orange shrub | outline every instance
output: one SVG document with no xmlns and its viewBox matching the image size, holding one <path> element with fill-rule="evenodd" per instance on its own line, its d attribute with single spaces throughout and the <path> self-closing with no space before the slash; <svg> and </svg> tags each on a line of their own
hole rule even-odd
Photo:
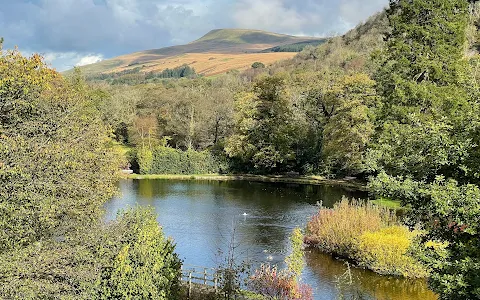
<svg viewBox="0 0 480 300">
<path fill-rule="evenodd" d="M 250 277 L 249 284 L 249 288 L 253 291 L 264 296 L 266 296 L 272 299 L 287 300 L 313 300 L 312 288 L 307 285 L 301 284 L 296 280 L 295 275 L 285 270 L 281 271 L 278 271 L 276 266 L 272 267 L 269 265 L 263 265 L 255 271 L 254 275 Z"/>
</svg>

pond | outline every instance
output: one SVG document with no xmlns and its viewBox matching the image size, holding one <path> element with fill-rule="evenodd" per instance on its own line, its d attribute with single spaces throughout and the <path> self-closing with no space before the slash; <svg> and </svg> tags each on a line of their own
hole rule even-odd
<svg viewBox="0 0 480 300">
<path fill-rule="evenodd" d="M 225 182 L 157 180 L 121 180 L 120 185 L 121 195 L 106 203 L 107 219 L 114 219 L 118 210 L 137 205 L 154 207 L 165 234 L 175 240 L 177 252 L 186 265 L 216 267 L 222 262 L 221 251 L 226 252 L 231 244 L 235 245 L 235 254 L 239 261 L 247 261 L 255 266 L 265 263 L 276 264 L 283 268 L 283 261 L 289 250 L 289 237 L 293 228 L 298 227 L 305 228 L 309 218 L 317 212 L 319 202 L 330 208 L 343 197 L 354 198 L 366 198 L 366 193 L 325 185 L 321 186 L 277 183 L 261 183 L 242 181 L 229 181 Z M 425 282 L 421 280 L 415 281 L 377 275 L 367 270 L 352 269 L 353 285 L 343 291 L 347 295 L 360 291 L 371 299 L 417 299 L 428 300 L 437 298 L 427 288 Z M 306 256 L 307 265 L 302 275 L 302 282 L 312 285 L 315 299 L 335 299 L 338 295 L 338 278 L 347 271 L 347 264 L 316 251 L 307 251 Z"/>
</svg>

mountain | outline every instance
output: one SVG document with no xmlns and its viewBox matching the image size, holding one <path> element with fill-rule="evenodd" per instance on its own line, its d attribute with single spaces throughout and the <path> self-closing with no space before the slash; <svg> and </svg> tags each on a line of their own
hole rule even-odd
<svg viewBox="0 0 480 300">
<path fill-rule="evenodd" d="M 303 48 L 298 45 L 307 45 L 313 43 L 323 43 L 325 39 L 306 37 L 299 37 L 256 30 L 234 29 L 219 29 L 211 31 L 199 39 L 188 44 L 157 49 L 148 50 L 120 56 L 93 64 L 81 67 L 84 74 L 91 76 L 123 72 L 160 72 L 166 69 L 172 69 L 184 65 L 188 65 L 196 70 L 198 74 L 209 76 L 227 72 L 234 69 L 243 70 L 249 68 L 253 63 L 258 61 L 267 65 L 282 59 L 292 58 Z M 281 51 L 277 49 L 295 49 L 290 52 Z"/>
</svg>

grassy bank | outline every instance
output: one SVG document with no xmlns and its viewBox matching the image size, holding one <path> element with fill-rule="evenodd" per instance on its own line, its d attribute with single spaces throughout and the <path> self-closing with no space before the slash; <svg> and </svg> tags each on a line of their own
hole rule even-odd
<svg viewBox="0 0 480 300">
<path fill-rule="evenodd" d="M 242 181 L 265 182 L 293 183 L 298 184 L 324 185 L 324 184 L 341 186 L 346 188 L 350 188 L 359 190 L 366 191 L 366 187 L 362 182 L 350 180 L 334 179 L 329 179 L 319 176 L 301 176 L 295 177 L 279 175 L 248 175 L 250 174 L 232 175 L 209 174 L 201 175 L 146 175 L 132 174 L 127 177 L 133 179 L 155 179 L 178 180 L 189 180 L 212 181 Z"/>
</svg>

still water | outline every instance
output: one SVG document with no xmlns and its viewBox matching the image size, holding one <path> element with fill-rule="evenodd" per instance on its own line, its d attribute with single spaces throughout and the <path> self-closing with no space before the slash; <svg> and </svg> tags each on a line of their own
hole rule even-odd
<svg viewBox="0 0 480 300">
<path fill-rule="evenodd" d="M 283 268 L 283 261 L 289 250 L 289 236 L 293 228 L 298 227 L 305 228 L 309 218 L 318 210 L 318 203 L 331 207 L 344 196 L 350 198 L 366 198 L 366 193 L 324 185 L 320 186 L 276 183 L 261 183 L 238 181 L 220 182 L 156 180 L 145 180 L 124 180 L 120 182 L 121 195 L 106 204 L 107 218 L 114 219 L 118 210 L 137 205 L 154 207 L 165 234 L 175 240 L 177 252 L 186 265 L 216 267 L 223 261 L 221 252 L 226 252 L 230 245 L 235 245 L 235 255 L 239 261 L 245 261 L 255 266 L 265 263 L 276 264 Z M 353 285 L 344 289 L 343 294 L 350 295 L 359 291 L 373 299 L 412 300 L 418 299 L 425 300 L 435 299 L 434 293 L 429 292 L 424 281 L 413 281 L 376 275 L 372 272 L 358 269 L 352 269 Z M 302 276 L 302 281 L 311 285 L 314 291 L 314 299 L 335 299 L 339 293 L 337 280 L 347 269 L 346 263 L 333 259 L 329 256 L 314 251 L 305 253 L 307 265 Z"/>
</svg>

